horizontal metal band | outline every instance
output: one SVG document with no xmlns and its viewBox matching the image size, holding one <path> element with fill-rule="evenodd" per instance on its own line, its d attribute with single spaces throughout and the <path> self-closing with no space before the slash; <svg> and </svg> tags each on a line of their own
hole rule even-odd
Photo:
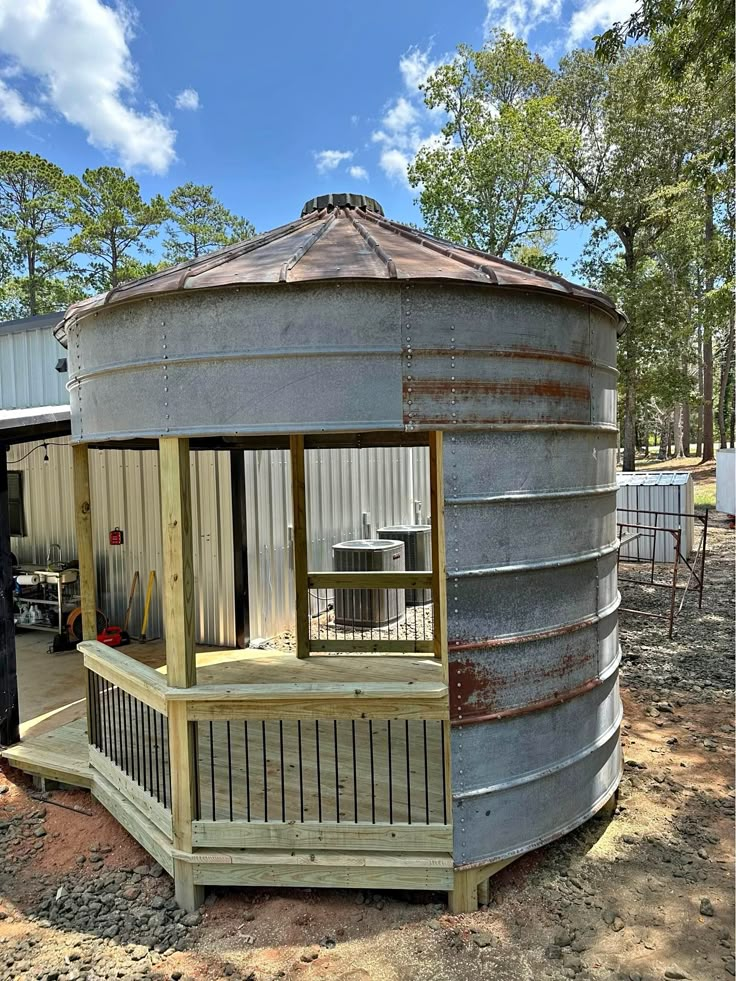
<svg viewBox="0 0 736 981">
<path fill-rule="evenodd" d="M 459 718 L 451 718 L 450 722 L 451 726 L 455 727 L 502 720 L 521 716 L 550 708 L 574 699 L 601 685 L 619 669 L 622 656 L 620 646 L 617 656 L 606 669 L 596 677 L 575 688 L 554 696 L 524 705 L 485 714 Z"/>
<path fill-rule="evenodd" d="M 508 781 L 504 781 L 490 786 L 461 793 L 453 793 L 452 797 L 453 801 L 469 800 L 489 794 L 502 792 L 527 783 L 542 779 L 575 764 L 594 752 L 610 740 L 620 728 L 623 717 L 623 707 L 620 703 L 616 717 L 609 727 L 592 742 L 575 753 L 546 767 L 541 767 Z"/>
<path fill-rule="evenodd" d="M 454 506 L 477 505 L 499 503 L 511 503 L 528 501 L 579 498 L 606 494 L 617 493 L 617 484 L 587 487 L 565 490 L 546 490 L 527 492 L 511 492 L 507 494 L 485 495 L 472 495 L 445 498 L 445 504 Z"/>
<path fill-rule="evenodd" d="M 620 371 L 614 366 L 609 364 L 609 363 L 593 359 L 591 363 L 596 370 L 614 375 L 616 377 L 620 377 Z"/>
<path fill-rule="evenodd" d="M 70 390 L 91 378 L 108 374 L 150 368 L 166 368 L 170 365 L 212 363 L 266 359 L 333 357 L 354 356 L 379 357 L 393 354 L 398 360 L 401 356 L 401 348 L 394 346 L 387 346 L 368 349 L 347 347 L 335 348 L 316 348 L 312 346 L 295 348 L 267 348 L 218 353 L 217 352 L 192 354 L 172 357 L 167 355 L 130 362 L 117 362 L 78 373 L 68 380 L 66 387 Z"/>
<path fill-rule="evenodd" d="M 480 431 L 523 432 L 530 431 L 553 432 L 564 431 L 597 432 L 607 433 L 618 435 L 619 431 L 617 424 L 601 423 L 568 423 L 552 421 L 542 423 L 537 421 L 497 422 L 486 421 L 482 422 L 465 423 L 460 419 L 451 423 L 444 423 L 440 425 L 433 423 L 417 421 L 407 424 L 408 429 L 423 429 L 434 430 L 441 429 L 446 432 L 457 431 Z"/>
<path fill-rule="evenodd" d="M 554 829 L 546 834 L 529 839 L 520 845 L 497 854 L 492 854 L 488 856 L 465 863 L 461 861 L 456 863 L 454 867 L 458 870 L 477 868 L 502 860 L 519 857 L 548 843 L 562 837 L 591 818 L 612 796 L 621 780 L 622 774 L 622 762 L 620 762 L 614 780 L 592 804 L 562 826 Z"/>
<path fill-rule="evenodd" d="M 113 432 L 72 434 L 71 443 L 113 442 L 120 440 L 140 438 L 156 438 L 175 436 L 184 438 L 193 435 L 204 437 L 213 437 L 245 435 L 290 435 L 302 433 L 344 432 L 403 431 L 401 423 L 394 420 L 381 420 L 370 423 L 361 422 L 356 424 L 357 428 L 345 429 L 344 424 L 330 422 L 310 423 L 308 428 L 300 428 L 293 423 L 274 426 L 261 425 L 244 427 L 239 429 L 216 429 L 204 426 L 181 428 L 160 428 L 142 429 L 124 432 Z"/>
<path fill-rule="evenodd" d="M 553 559 L 502 566 L 496 566 L 474 569 L 464 569 L 448 570 L 447 579 L 455 579 L 480 578 L 493 575 L 550 569 L 580 564 L 604 557 L 617 551 L 619 547 L 618 537 L 614 542 L 601 548 Z"/>
<path fill-rule="evenodd" d="M 621 601 L 621 595 L 618 591 L 616 600 L 603 609 L 585 618 L 553 626 L 540 631 L 534 631 L 518 634 L 509 634 L 488 639 L 468 642 L 456 641 L 448 641 L 449 652 L 485 649 L 534 642 L 572 633 L 595 625 L 612 614 L 619 608 Z"/>
</svg>

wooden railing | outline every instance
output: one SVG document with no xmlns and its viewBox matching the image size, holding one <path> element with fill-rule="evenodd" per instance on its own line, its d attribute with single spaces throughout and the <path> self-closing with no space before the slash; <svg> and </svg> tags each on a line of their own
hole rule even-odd
<svg viewBox="0 0 736 981">
<path fill-rule="evenodd" d="M 87 711 L 90 764 L 111 786 L 146 814 L 166 836 L 171 837 L 171 808 L 172 794 L 170 756 L 165 681 L 156 671 L 96 642 L 88 641 L 78 645 L 84 654 L 87 679 Z"/>
<path fill-rule="evenodd" d="M 88 679 L 88 716 L 91 766 L 125 801 L 157 826 L 181 855 L 183 839 L 195 856 L 197 849 L 319 848 L 396 851 L 402 847 L 426 853 L 451 851 L 451 834 L 446 763 L 448 699 L 439 671 L 422 672 L 412 681 L 392 680 L 389 662 L 382 662 L 387 680 L 353 683 L 334 681 L 168 687 L 165 678 L 154 670 L 95 642 L 81 643 Z M 317 663 L 306 677 L 319 677 Z"/>
<path fill-rule="evenodd" d="M 435 649 L 434 603 L 411 603 L 417 593 L 430 594 L 435 584 L 432 572 L 320 572 L 307 574 L 307 587 L 324 613 L 310 616 L 308 623 L 308 648 L 310 653 L 433 653 Z"/>
</svg>

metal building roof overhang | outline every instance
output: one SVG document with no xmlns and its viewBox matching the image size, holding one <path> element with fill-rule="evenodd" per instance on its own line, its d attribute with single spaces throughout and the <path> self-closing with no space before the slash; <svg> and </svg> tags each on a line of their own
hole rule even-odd
<svg viewBox="0 0 736 981">
<path fill-rule="evenodd" d="M 70 405 L 41 406 L 18 409 L 0 409 L 0 443 L 6 445 L 71 434 L 71 414 Z"/>
<path fill-rule="evenodd" d="M 66 347 L 68 326 L 101 309 L 174 293 L 184 293 L 194 290 L 230 289 L 248 285 L 288 286 L 303 283 L 382 280 L 462 283 L 495 289 L 551 293 L 600 308 L 616 320 L 619 334 L 625 329 L 626 320 L 606 294 L 573 283 L 560 276 L 547 273 L 431 236 L 411 227 L 385 218 L 380 211 L 371 210 L 364 198 L 364 206 L 327 206 L 306 212 L 301 218 L 245 241 L 118 286 L 107 292 L 72 304 L 54 330 L 56 338 Z"/>
</svg>

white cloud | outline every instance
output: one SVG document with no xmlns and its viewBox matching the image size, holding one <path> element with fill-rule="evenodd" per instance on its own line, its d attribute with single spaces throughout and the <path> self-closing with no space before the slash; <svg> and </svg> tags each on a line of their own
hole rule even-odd
<svg viewBox="0 0 736 981">
<path fill-rule="evenodd" d="M 41 115 L 40 109 L 27 103 L 18 91 L 9 86 L 0 78 L 0 117 L 18 126 L 24 125 Z"/>
<path fill-rule="evenodd" d="M 325 174 L 334 170 L 344 161 L 352 159 L 353 155 L 353 151 L 329 150 L 323 150 L 314 154 L 318 173 Z"/>
<path fill-rule="evenodd" d="M 355 165 L 349 168 L 348 172 L 351 177 L 356 180 L 368 180 L 369 176 L 368 172 L 364 167 Z"/>
<path fill-rule="evenodd" d="M 67 122 L 85 129 L 89 143 L 101 149 L 115 151 L 125 167 L 143 166 L 156 173 L 164 173 L 175 159 L 174 145 L 176 133 L 154 104 L 141 111 L 130 102 L 137 85 L 136 69 L 128 46 L 133 36 L 134 12 L 120 3 L 113 7 L 96 0 L 0 0 L 0 50 L 27 74 L 39 80 L 45 89 L 44 102 L 63 116 Z"/>
<path fill-rule="evenodd" d="M 186 110 L 195 111 L 200 108 L 199 93 L 194 89 L 189 87 L 178 93 L 176 97 L 175 104 L 176 108 L 180 110 Z"/>
<path fill-rule="evenodd" d="M 435 71 L 439 63 L 431 60 L 429 56 L 431 49 L 431 44 L 425 51 L 416 46 L 410 47 L 399 60 L 399 68 L 406 88 L 413 93 L 426 81 L 427 77 Z"/>
<path fill-rule="evenodd" d="M 401 182 L 409 186 L 407 171 L 409 165 L 411 161 L 411 157 L 405 153 L 395 148 L 385 148 L 381 153 L 379 160 L 382 169 L 389 179 L 396 182 Z"/>
<path fill-rule="evenodd" d="M 567 38 L 569 48 L 590 40 L 594 34 L 608 29 L 616 22 L 625 21 L 639 4 L 639 0 L 595 0 L 582 6 L 571 17 Z"/>
<path fill-rule="evenodd" d="M 562 0 L 486 0 L 486 15 L 484 23 L 484 34 L 489 35 L 494 28 L 501 28 L 522 38 L 526 39 L 532 31 L 545 22 L 559 21 L 562 10 Z"/>
</svg>

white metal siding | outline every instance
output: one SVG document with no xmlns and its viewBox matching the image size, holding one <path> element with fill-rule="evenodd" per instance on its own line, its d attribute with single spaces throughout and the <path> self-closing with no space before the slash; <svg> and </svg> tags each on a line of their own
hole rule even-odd
<svg viewBox="0 0 736 981">
<path fill-rule="evenodd" d="M 736 449 L 718 449 L 716 453 L 716 510 L 730 515 L 736 513 Z"/>
<path fill-rule="evenodd" d="M 133 572 L 140 571 L 140 581 L 131 616 L 130 633 L 139 634 L 148 573 L 154 568 L 157 578 L 148 628 L 149 638 L 163 632 L 160 590 L 162 563 L 158 455 L 155 451 L 90 450 L 94 538 L 98 580 L 98 603 L 113 623 L 122 624 Z M 338 541 L 361 536 L 361 513 L 369 511 L 373 531 L 383 524 L 413 522 L 414 500 L 421 500 L 426 517 L 429 499 L 428 449 L 424 448 L 385 448 L 366 450 L 324 450 L 307 452 L 308 503 L 310 520 L 310 568 L 331 569 L 331 546 Z M 270 636 L 288 627 L 293 621 L 290 474 L 289 454 L 284 451 L 257 451 L 245 453 L 251 624 L 251 636 Z M 197 641 L 226 647 L 234 644 L 234 618 L 232 524 L 229 454 L 193 451 L 191 464 Z M 9 467 L 24 472 L 24 507 L 28 535 L 11 539 L 11 546 L 21 563 L 45 565 L 49 543 L 60 543 L 65 558 L 75 557 L 71 448 L 66 439 L 56 439 L 48 445 L 49 462 L 44 464 L 42 443 L 19 444 L 9 450 Z M 125 532 L 124 546 L 109 546 L 109 531 L 118 526 Z"/>
<path fill-rule="evenodd" d="M 67 374 L 56 372 L 56 362 L 66 353 L 48 328 L 0 333 L 0 409 L 16 409 L 50 405 L 68 405 L 69 398 L 66 388 Z"/>
</svg>

